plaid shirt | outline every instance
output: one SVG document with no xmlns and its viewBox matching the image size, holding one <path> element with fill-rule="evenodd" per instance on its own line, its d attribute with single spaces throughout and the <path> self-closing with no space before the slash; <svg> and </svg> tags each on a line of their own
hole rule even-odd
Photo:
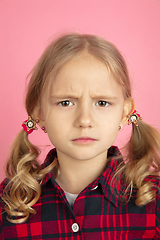
<svg viewBox="0 0 160 240">
<path fill-rule="evenodd" d="M 99 177 L 82 191 L 77 198 L 72 209 L 69 204 L 65 196 L 64 192 L 55 181 L 52 172 L 48 173 L 42 183 L 42 191 L 41 196 L 37 203 L 33 207 L 37 212 L 36 216 L 31 214 L 29 218 L 25 223 L 19 224 L 12 224 L 6 220 L 6 214 L 4 213 L 0 215 L 0 239 L 24 240 L 43 239 L 66 240 L 107 240 L 105 239 L 112 240 L 149 239 L 160 239 L 160 196 L 157 196 L 156 201 L 150 203 L 145 206 L 141 207 L 136 206 L 134 202 L 134 197 L 127 203 L 123 202 L 119 196 L 116 189 L 113 189 L 111 180 L 119 161 L 112 159 L 103 174 Z M 44 167 L 51 163 L 56 156 L 56 150 L 52 149 L 48 155 L 44 163 Z M 111 147 L 109 151 L 109 156 L 115 156 L 119 153 L 117 148 Z M 160 185 L 159 179 L 153 181 L 151 176 L 149 179 L 154 182 L 156 186 Z M 2 182 L 1 189 L 4 187 Z"/>
</svg>

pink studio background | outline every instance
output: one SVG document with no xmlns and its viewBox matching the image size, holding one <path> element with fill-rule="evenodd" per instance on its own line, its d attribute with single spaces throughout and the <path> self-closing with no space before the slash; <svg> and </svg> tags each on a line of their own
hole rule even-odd
<svg viewBox="0 0 160 240">
<path fill-rule="evenodd" d="M 127 62 L 132 82 L 133 96 L 135 100 L 137 110 L 143 116 L 143 120 L 151 124 L 160 130 L 160 113 L 159 109 L 160 101 L 160 6 L 160 0 L 29 0 L 25 1 L 19 0 L 0 0 L 0 114 L 0 153 L 1 164 L 0 167 L 0 180 L 4 179 L 4 166 L 11 143 L 21 128 L 21 124 L 27 117 L 24 107 L 24 102 L 26 77 L 46 46 L 49 42 L 51 37 L 64 32 L 74 32 L 87 33 L 99 35 L 114 43 L 121 51 Z M 31 137 L 33 142 L 41 146 L 42 152 L 40 160 L 44 159 L 45 154 L 51 147 L 46 135 L 40 130 L 33 133 Z M 128 140 L 131 127 L 127 125 L 119 134 L 116 144 L 122 146 Z"/>
</svg>

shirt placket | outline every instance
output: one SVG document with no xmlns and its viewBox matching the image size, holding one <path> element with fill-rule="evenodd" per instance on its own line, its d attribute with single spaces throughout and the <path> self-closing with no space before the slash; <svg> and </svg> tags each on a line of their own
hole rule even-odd
<svg viewBox="0 0 160 240">
<path fill-rule="evenodd" d="M 71 240 L 84 240 L 82 230 L 82 225 L 78 218 L 75 214 L 73 210 L 69 204 L 66 198 L 64 191 L 60 188 L 56 182 L 54 182 L 55 187 L 56 187 L 60 198 L 63 204 L 63 207 L 60 209 L 58 210 L 60 211 L 59 216 L 60 214 L 60 220 L 58 220 L 59 231 L 60 231 L 62 238 L 60 239 Z"/>
</svg>

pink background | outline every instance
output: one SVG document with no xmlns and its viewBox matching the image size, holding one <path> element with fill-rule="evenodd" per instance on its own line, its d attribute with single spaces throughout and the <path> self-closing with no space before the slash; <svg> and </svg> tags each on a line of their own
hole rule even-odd
<svg viewBox="0 0 160 240">
<path fill-rule="evenodd" d="M 143 116 L 143 120 L 160 129 L 160 113 L 159 109 L 160 101 L 160 0 L 29 0 L 25 1 L 19 0 L 0 0 L 0 115 L 0 157 L 1 161 L 0 170 L 0 180 L 4 179 L 4 166 L 11 143 L 21 128 L 21 122 L 27 118 L 24 106 L 24 102 L 26 77 L 48 43 L 51 37 L 64 32 L 72 32 L 89 33 L 99 35 L 114 43 L 120 49 L 126 60 L 132 81 L 133 96 L 135 100 L 137 110 Z M 30 140 L 42 147 L 42 153 L 40 160 L 44 158 L 45 153 L 51 147 L 46 135 L 40 130 L 34 132 Z M 122 146 L 127 141 L 131 127 L 127 125 L 119 134 L 116 144 Z"/>
</svg>

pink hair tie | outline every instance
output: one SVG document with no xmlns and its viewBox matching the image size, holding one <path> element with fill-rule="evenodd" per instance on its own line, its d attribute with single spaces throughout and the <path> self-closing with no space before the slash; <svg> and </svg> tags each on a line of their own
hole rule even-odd
<svg viewBox="0 0 160 240">
<path fill-rule="evenodd" d="M 128 124 L 129 126 L 132 122 L 135 126 L 138 126 L 138 121 L 143 119 L 142 118 L 140 115 L 140 113 L 139 115 L 135 109 L 134 112 L 130 113 L 132 114 L 127 115 L 128 119 Z"/>
<path fill-rule="evenodd" d="M 31 116 L 30 117 L 29 115 L 28 120 L 24 121 L 22 124 L 22 126 L 25 132 L 29 134 L 33 132 L 35 130 L 37 130 L 36 123 L 40 122 L 39 121 L 37 118 L 37 120 L 33 120 Z"/>
</svg>

